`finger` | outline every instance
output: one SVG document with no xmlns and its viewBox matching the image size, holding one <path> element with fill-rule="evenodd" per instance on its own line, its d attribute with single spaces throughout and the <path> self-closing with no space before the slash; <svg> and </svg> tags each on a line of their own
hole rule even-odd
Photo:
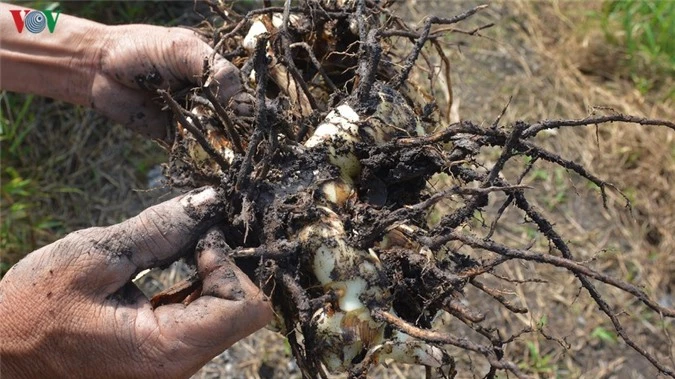
<svg viewBox="0 0 675 379">
<path fill-rule="evenodd" d="M 192 355 L 195 362 L 205 362 L 242 338 L 265 326 L 272 318 L 272 308 L 264 295 L 234 263 L 227 255 L 228 248 L 219 229 L 211 228 L 199 242 L 196 249 L 198 271 L 203 281 L 203 292 L 201 297 L 188 305 L 175 304 L 158 307 L 155 312 L 161 330 L 165 331 L 162 336 L 167 341 L 175 341 L 172 345 L 185 350 L 181 352 L 173 351 L 178 356 Z"/>
<path fill-rule="evenodd" d="M 242 85 L 238 69 L 229 61 L 218 54 L 214 54 L 212 47 L 201 39 L 199 35 L 193 31 L 182 28 L 163 28 L 157 33 L 164 34 L 171 43 L 171 48 L 164 52 L 162 65 L 154 65 L 152 69 L 159 70 L 159 82 L 153 84 L 158 87 L 164 88 L 167 83 L 170 89 L 179 89 L 187 83 L 194 85 L 202 85 L 202 79 L 204 75 L 204 61 L 208 60 L 210 66 L 211 80 L 209 84 L 213 86 L 219 99 L 225 103 L 229 99 L 242 91 Z M 136 67 L 145 67 L 139 61 Z"/>
<path fill-rule="evenodd" d="M 233 64 L 219 55 L 216 55 L 211 67 L 212 77 L 211 81 L 208 83 L 209 87 L 213 88 L 218 98 L 224 106 L 228 105 L 230 99 L 241 93 L 244 90 L 241 82 L 239 71 Z M 209 51 L 211 48 L 206 45 Z M 203 57 L 202 59 L 202 66 L 203 64 Z"/>
<path fill-rule="evenodd" d="M 255 295 L 260 291 L 253 283 L 248 276 L 239 269 L 233 260 L 229 255 L 231 251 L 225 240 L 224 236 L 221 230 L 214 226 L 200 239 L 195 250 L 198 272 L 202 280 L 202 294 L 221 298 L 229 300 L 240 300 Z"/>
<path fill-rule="evenodd" d="M 183 28 L 169 28 L 145 25 L 121 25 L 110 28 L 112 36 L 101 58 L 100 73 L 95 79 L 91 95 L 96 104 L 89 104 L 109 117 L 152 138 L 165 139 L 169 134 L 166 129 L 170 114 L 161 111 L 161 107 L 153 102 L 155 89 L 175 90 L 197 86 L 202 84 L 204 60 L 213 58 L 211 71 L 213 75 L 212 83 L 222 104 L 226 107 L 230 98 L 241 91 L 242 87 L 238 69 L 231 63 L 219 55 L 213 53 L 213 49 L 194 32 Z M 139 27 L 144 32 L 139 38 Z"/>
<path fill-rule="evenodd" d="M 122 49 L 120 54 L 109 53 L 105 58 L 104 67 L 111 67 L 114 71 L 105 73 L 110 77 L 116 77 L 122 83 L 136 89 L 162 88 L 174 90 L 183 88 L 189 85 L 201 85 L 204 72 L 204 60 L 208 59 L 211 65 L 210 69 L 213 76 L 213 85 L 220 100 L 225 102 L 243 89 L 239 74 L 239 70 L 230 62 L 213 51 L 209 44 L 200 39 L 199 35 L 193 31 L 182 28 L 168 28 L 144 25 L 148 33 L 153 37 L 147 41 L 142 41 L 133 40 L 128 42 L 139 47 L 146 54 L 124 54 L 126 47 L 122 39 L 118 48 Z M 138 33 L 132 29 L 134 26 L 117 26 L 119 34 L 128 38 Z"/>
<path fill-rule="evenodd" d="M 95 289 L 104 296 L 117 290 L 130 280 L 135 273 L 143 269 L 165 265 L 173 261 L 193 248 L 199 236 L 223 217 L 223 195 L 211 187 L 205 187 L 149 208 L 138 215 L 122 223 L 105 228 L 96 229 L 98 235 L 89 235 L 93 248 L 94 254 L 83 255 L 80 259 L 85 262 L 80 264 L 79 277 L 90 282 L 98 282 L 99 286 Z"/>
<path fill-rule="evenodd" d="M 255 100 L 253 96 L 245 92 L 240 93 L 235 95 L 228 101 L 228 105 L 230 109 L 232 109 L 237 116 L 253 116 L 255 109 Z"/>
<path fill-rule="evenodd" d="M 179 78 L 195 85 L 207 85 L 213 88 L 218 99 L 225 105 L 229 99 L 243 91 L 239 70 L 229 61 L 213 51 L 212 47 L 201 39 L 197 33 L 181 28 L 169 28 L 168 30 L 185 37 L 174 43 L 179 45 L 189 45 L 189 49 L 172 49 L 181 53 L 178 57 L 174 55 L 172 61 L 174 70 Z M 202 83 L 202 78 L 204 78 L 204 63 L 206 59 L 209 63 L 210 78 L 207 83 Z M 186 56 L 182 54 L 185 51 L 189 52 Z"/>
<path fill-rule="evenodd" d="M 161 338 L 162 354 L 169 357 L 180 357 L 184 361 L 190 363 L 193 372 L 213 358 L 238 341 L 266 325 L 270 320 L 271 308 L 268 303 L 259 298 L 236 301 L 232 301 L 208 296 L 203 296 L 186 306 L 181 304 L 174 304 L 162 306 L 155 310 L 155 318 L 162 333 Z"/>
<path fill-rule="evenodd" d="M 146 137 L 163 140 L 170 134 L 167 129 L 170 124 L 170 116 L 168 112 L 162 111 L 155 99 L 156 95 L 149 92 L 142 92 L 124 85 L 103 75 L 98 75 L 94 80 L 92 88 L 92 95 L 96 101 L 89 106 L 113 120 L 137 132 Z"/>
</svg>

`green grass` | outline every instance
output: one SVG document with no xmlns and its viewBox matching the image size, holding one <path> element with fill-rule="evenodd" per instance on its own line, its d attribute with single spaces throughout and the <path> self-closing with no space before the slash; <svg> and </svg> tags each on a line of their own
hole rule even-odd
<svg viewBox="0 0 675 379">
<path fill-rule="evenodd" d="M 557 377 L 558 367 L 552 354 L 542 354 L 537 345 L 532 341 L 527 341 L 526 344 L 528 353 L 528 357 L 527 361 L 520 364 L 520 368 L 531 374 L 540 375 L 544 375 L 547 377 Z"/>
<path fill-rule="evenodd" d="M 625 0 L 614 0 L 605 2 L 602 12 L 596 16 L 600 19 L 602 27 L 609 42 L 623 47 L 627 57 L 627 62 L 631 78 L 641 92 L 645 93 L 657 87 L 663 77 L 672 77 L 675 73 L 675 1 Z M 675 89 L 671 89 L 667 96 L 675 96 Z"/>
<path fill-rule="evenodd" d="M 618 338 L 615 332 L 600 326 L 594 328 L 591 334 L 591 338 L 597 339 L 604 343 L 611 344 L 617 344 Z"/>
<path fill-rule="evenodd" d="M 3 93 L 0 96 L 0 162 L 2 163 L 0 173 L 0 237 L 0 248 L 3 263 L 0 267 L 0 277 L 9 268 L 11 263 L 23 254 L 36 248 L 45 238 L 49 240 L 53 230 L 60 224 L 50 216 L 40 212 L 39 199 L 50 196 L 26 169 L 27 163 L 24 158 L 28 156 L 27 151 L 31 146 L 25 143 L 25 139 L 35 128 L 33 103 L 34 97 L 14 95 Z"/>
</svg>

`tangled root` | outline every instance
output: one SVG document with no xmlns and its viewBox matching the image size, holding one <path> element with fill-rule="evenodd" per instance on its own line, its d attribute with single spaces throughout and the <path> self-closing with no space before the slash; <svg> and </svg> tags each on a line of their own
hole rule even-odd
<svg viewBox="0 0 675 379">
<path fill-rule="evenodd" d="M 469 284 L 491 297 L 511 313 L 527 313 L 528 309 L 514 303 L 480 279 L 507 261 L 530 261 L 562 268 L 575 276 L 612 323 L 622 339 L 664 374 L 675 378 L 675 371 L 636 344 L 625 332 L 615 312 L 598 290 L 598 285 L 619 288 L 664 317 L 675 317 L 675 310 L 661 306 L 638 287 L 605 274 L 576 259 L 564 239 L 530 201 L 521 180 L 539 160 L 551 162 L 596 184 L 605 200 L 607 190 L 618 190 L 577 163 L 539 146 L 534 138 L 544 130 L 621 121 L 675 129 L 675 123 L 617 114 L 576 119 L 500 125 L 500 120 L 487 127 L 465 121 L 443 126 L 430 84 L 413 75 L 421 55 L 431 65 L 422 48 L 431 44 L 449 73 L 448 59 L 437 39 L 444 33 L 477 33 L 451 28 L 434 30 L 435 25 L 458 24 L 486 7 L 481 5 L 452 18 L 428 17 L 419 29 L 410 28 L 388 9 L 388 1 L 308 0 L 297 6 L 259 8 L 243 16 L 212 3 L 218 21 L 204 26 L 217 51 L 240 67 L 246 95 L 254 112 L 234 114 L 235 105 L 217 103 L 207 69 L 203 86 L 184 98 L 158 91 L 178 120 L 167 173 L 175 187 L 220 186 L 229 194 L 224 229 L 236 262 L 255 278 L 271 299 L 278 317 L 271 327 L 286 335 L 305 378 L 326 377 L 325 369 L 332 373 L 347 372 L 353 377 L 364 377 L 371 366 L 389 359 L 436 368 L 446 376 L 453 376 L 453 359 L 442 347 L 452 345 L 484 357 L 491 367 L 486 377 L 494 377 L 497 370 L 506 370 L 518 377 L 526 377 L 504 354 L 504 348 L 528 329 L 507 338 L 485 323 L 484 314 L 461 303 L 464 288 Z M 551 243 L 547 253 L 505 245 L 491 238 L 502 214 L 511 206 L 520 209 Z M 468 222 L 497 192 L 507 196 L 486 234 Z M 479 340 L 460 338 L 434 329 L 434 319 L 446 314 L 476 330 Z M 519 178 L 507 181 L 502 172 L 507 162 L 519 156 L 529 157 L 529 164 Z M 457 205 L 432 227 L 425 218 L 438 201 L 450 199 Z M 426 193 L 427 181 L 438 172 L 451 176 L 453 185 L 434 193 Z M 486 164 L 479 153 L 483 147 L 497 147 L 501 152 L 494 163 Z M 463 254 L 457 246 L 487 253 L 482 260 Z M 400 37 L 412 41 L 412 51 L 404 51 L 395 44 Z"/>
</svg>

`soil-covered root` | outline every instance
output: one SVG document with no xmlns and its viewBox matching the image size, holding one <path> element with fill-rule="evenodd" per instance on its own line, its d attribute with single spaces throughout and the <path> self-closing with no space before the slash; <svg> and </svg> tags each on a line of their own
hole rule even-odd
<svg viewBox="0 0 675 379">
<path fill-rule="evenodd" d="M 482 282 L 481 278 L 509 260 L 533 261 L 566 269 L 579 280 L 624 340 L 663 373 L 674 377 L 673 369 L 633 341 L 595 285 L 617 287 L 665 318 L 673 318 L 675 310 L 658 305 L 641 288 L 593 269 L 589 264 L 577 261 L 564 239 L 527 197 L 527 189 L 519 181 L 541 160 L 554 163 L 598 185 L 603 196 L 613 186 L 579 165 L 537 145 L 535 136 L 544 130 L 622 121 L 675 129 L 675 123 L 621 115 L 596 116 L 578 120 L 544 121 L 532 124 L 478 126 L 468 121 L 442 126 L 430 86 L 419 74 L 434 64 L 424 46 L 431 44 L 444 65 L 448 60 L 437 41 L 442 32 L 434 26 L 460 23 L 485 7 L 477 7 L 451 18 L 428 17 L 419 29 L 410 28 L 381 2 L 360 1 L 308 1 L 297 6 L 271 7 L 252 11 L 243 17 L 219 8 L 217 14 L 232 18 L 221 27 L 211 26 L 215 47 L 238 65 L 255 105 L 254 114 L 234 114 L 228 104 L 217 104 L 209 81 L 184 103 L 164 91 L 160 94 L 176 116 L 178 126 L 167 173 L 175 186 L 191 187 L 208 184 L 221 186 L 228 194 L 224 231 L 234 258 L 270 296 L 278 317 L 271 326 L 285 335 L 305 377 L 325 376 L 324 368 L 332 373 L 347 372 L 354 377 L 366 376 L 369 366 L 391 359 L 435 368 L 444 375 L 452 376 L 453 359 L 443 347 L 449 344 L 483 357 L 490 366 L 487 378 L 502 369 L 524 378 L 518 366 L 505 357 L 505 348 L 522 333 L 509 337 L 484 322 L 483 312 L 462 305 L 463 288 L 469 284 L 490 296 L 511 313 L 528 312 Z M 506 208 L 515 207 L 525 214 L 551 243 L 549 252 L 504 245 L 491 238 Z M 506 198 L 486 235 L 471 220 L 498 192 Z M 461 338 L 440 331 L 434 320 L 445 314 L 477 331 L 475 339 Z M 522 176 L 512 179 L 503 176 L 504 165 L 521 155 L 531 159 Z M 439 201 L 452 199 L 455 207 L 432 226 L 426 217 Z M 435 193 L 427 191 L 426 181 L 439 172 L 449 175 L 453 185 Z M 499 158 L 489 164 L 480 153 L 485 146 L 500 149 Z M 413 41 L 409 52 L 395 44 L 400 37 Z"/>
</svg>

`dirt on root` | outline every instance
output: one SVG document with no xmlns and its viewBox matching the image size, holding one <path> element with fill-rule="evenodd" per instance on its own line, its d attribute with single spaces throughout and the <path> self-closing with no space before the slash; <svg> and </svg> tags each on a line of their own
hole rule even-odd
<svg viewBox="0 0 675 379">
<path fill-rule="evenodd" d="M 469 119 L 489 126 L 514 96 L 501 121 L 507 124 L 519 119 L 576 118 L 595 113 L 622 112 L 673 120 L 672 100 L 656 100 L 640 95 L 628 82 L 610 72 L 616 59 L 607 64 L 604 57 L 621 55 L 602 43 L 596 32 L 582 35 L 575 28 L 584 21 L 578 3 L 530 3 L 494 2 L 487 11 L 477 14 L 476 25 L 494 21 L 496 26 L 480 32 L 487 38 L 454 34 L 447 44 L 456 48 L 450 56 L 452 63 L 452 91 L 455 106 L 448 113 L 454 120 Z M 675 247 L 671 231 L 675 229 L 673 178 L 675 167 L 672 132 L 632 125 L 605 126 L 567 129 L 539 137 L 540 143 L 568 158 L 580 161 L 601 177 L 617 184 L 632 199 L 633 211 L 628 213 L 623 197 L 611 190 L 606 210 L 596 189 L 577 176 L 543 163 L 522 181 L 538 189 L 531 199 L 555 225 L 578 256 L 596 268 L 644 287 L 661 305 L 673 307 L 675 260 L 670 253 Z M 461 302 L 482 311 L 488 323 L 503 326 L 504 330 L 543 326 L 540 333 L 524 334 L 509 349 L 509 355 L 528 372 L 540 377 L 612 377 L 653 378 L 655 369 L 617 338 L 607 320 L 574 278 L 560 270 L 528 263 L 506 264 L 487 282 L 517 304 L 529 307 L 528 315 L 508 312 L 483 292 L 469 285 Z M 129 207 L 129 211 L 110 212 L 120 207 L 112 199 L 123 201 L 137 195 L 132 188 L 146 188 L 142 178 L 113 170 L 129 152 L 110 147 L 111 138 L 90 139 L 93 151 L 106 151 L 94 167 L 109 175 L 98 175 L 101 185 L 72 181 L 67 186 L 87 189 L 87 198 L 64 192 L 49 202 L 49 208 L 69 210 L 63 227 L 66 231 L 92 225 L 108 225 L 136 212 L 139 206 Z M 202 369 L 195 377 L 300 377 L 300 373 L 282 336 L 263 330 L 233 346 Z M 672 356 L 672 322 L 636 306 L 620 314 L 627 332 L 659 357 Z M 506 211 L 494 239 L 518 246 L 547 249 L 547 241 L 536 235 L 536 230 L 516 211 Z M 475 4 L 439 2 L 435 3 L 406 2 L 401 5 L 414 23 L 428 13 L 452 15 Z M 424 369 L 396 364 L 371 370 L 372 377 L 421 377 Z M 187 273 L 184 267 L 177 266 L 147 278 L 150 293 L 173 282 Z M 450 319 L 436 321 L 459 336 L 474 336 L 473 331 Z M 430 225 L 457 206 L 455 202 L 445 200 L 428 216 Z M 479 370 L 486 364 L 458 351 L 455 357 L 461 367 Z M 609 290 L 602 292 L 615 304 L 635 305 L 622 293 Z M 428 180 L 430 188 L 442 189 L 452 180 L 441 175 Z M 375 203 L 383 192 L 374 181 L 362 190 L 371 195 Z M 504 199 L 496 197 L 485 207 L 484 215 L 493 214 Z M 517 176 L 528 162 L 515 162 L 503 171 Z M 480 156 L 497 160 L 498 153 L 486 148 Z M 114 137 L 135 141 L 116 128 Z M 477 213 L 472 224 L 481 228 L 482 215 Z M 59 152 L 56 140 L 43 145 Z M 76 172 L 84 166 L 72 165 L 69 172 Z M 80 204 L 93 204 L 82 211 Z M 60 178 L 51 178 L 49 183 L 58 183 Z M 243 234 L 231 237 L 243 240 Z"/>
<path fill-rule="evenodd" d="M 477 16 L 481 23 L 494 22 L 496 26 L 481 33 L 487 38 L 455 35 L 450 43 L 458 47 L 452 58 L 452 84 L 455 106 L 450 115 L 491 124 L 512 97 L 502 120 L 574 117 L 601 112 L 625 112 L 666 119 L 674 118 L 672 99 L 657 100 L 658 94 L 639 95 L 629 82 L 610 71 L 617 66 L 603 63 L 607 56 L 621 56 L 620 50 L 604 44 L 599 32 L 581 33 L 573 26 L 583 23 L 583 15 L 577 3 L 546 4 L 498 2 Z M 533 200 L 555 224 L 582 259 L 592 260 L 601 269 L 645 286 L 665 307 L 673 304 L 675 262 L 667 252 L 675 248 L 672 238 L 675 193 L 672 188 L 675 157 L 671 154 L 675 143 L 669 131 L 623 124 L 594 128 L 561 130 L 541 138 L 544 145 L 566 157 L 580 160 L 594 172 L 628 192 L 633 208 L 632 212 L 625 207 L 625 199 L 612 190 L 609 194 L 608 207 L 604 208 L 597 190 L 575 176 L 546 164 L 528 175 L 523 182 L 539 188 Z M 490 321 L 515 330 L 518 326 L 543 327 L 542 332 L 524 335 L 509 351 L 522 359 L 521 364 L 540 377 L 616 377 L 647 378 L 655 376 L 654 368 L 618 339 L 605 317 L 601 316 L 587 293 L 561 271 L 531 264 L 506 265 L 498 275 L 524 281 L 509 290 L 497 275 L 490 283 L 502 288 L 503 294 L 528 307 L 530 314 L 511 314 L 496 304 L 489 307 L 485 293 L 469 287 L 462 301 L 481 306 Z M 672 322 L 647 313 L 638 307 L 621 317 L 625 327 L 636 339 L 661 356 L 672 356 Z M 523 246 L 534 245 L 546 248 L 546 241 L 534 236 L 534 231 L 517 212 L 507 211 L 499 228 L 500 239 Z M 440 2 L 432 4 L 408 2 L 402 6 L 417 20 L 430 12 L 453 14 L 473 4 Z M 245 377 L 283 377 L 300 374 L 292 365 L 263 363 L 259 372 L 248 362 Z M 395 365 L 372 373 L 384 377 L 406 377 L 422 375 L 409 367 Z M 277 341 L 277 336 L 264 331 L 240 343 L 244 350 L 261 341 Z M 433 177 L 428 184 L 433 188 L 444 188 L 448 178 Z M 625 303 L 626 295 L 606 290 L 607 295 L 617 304 Z M 441 216 L 454 206 L 444 201 L 431 219 Z M 477 363 L 461 354 L 456 357 L 463 364 L 473 368 Z M 461 335 L 472 334 L 452 323 L 451 330 Z M 288 350 L 277 348 L 275 357 L 291 354 Z M 266 357 L 262 362 L 286 362 L 281 358 Z M 500 205 L 496 198 L 488 206 L 486 213 Z M 522 168 L 506 166 L 505 171 L 514 173 Z M 213 366 L 204 369 L 217 371 Z"/>
<path fill-rule="evenodd" d="M 535 119 L 570 116 L 570 112 L 582 110 L 576 116 L 588 114 L 577 102 L 587 106 L 595 101 L 593 95 L 606 93 L 601 83 L 593 83 L 589 92 L 580 71 L 593 72 L 562 59 L 552 62 L 547 61 L 551 53 L 537 38 L 548 39 L 538 19 L 534 20 L 526 7 L 499 3 L 472 20 L 478 25 L 471 36 L 454 35 L 448 46 L 460 46 L 463 51 L 457 55 L 460 64 L 452 64 L 452 92 L 439 90 L 436 95 L 445 97 L 450 107 L 445 115 L 448 122 L 469 119 L 491 124 L 498 117 L 502 123 L 512 123 L 519 119 Z M 497 295 L 502 304 L 509 303 L 510 314 L 502 309 L 487 313 L 489 322 L 505 333 L 516 333 L 524 328 L 532 330 L 520 336 L 509 350 L 523 356 L 522 368 L 538 375 L 585 375 L 597 368 L 591 365 L 583 366 L 569 356 L 575 351 L 575 357 L 595 351 L 598 343 L 611 351 L 622 351 L 630 357 L 630 348 L 621 347 L 607 320 L 597 313 L 589 313 L 593 303 L 580 285 L 574 286 L 562 272 L 529 263 L 524 265 L 507 263 L 482 282 L 475 283 L 459 296 L 464 304 L 457 311 L 470 319 L 472 307 L 476 320 L 484 316 L 481 310 L 486 292 L 493 297 L 501 291 L 508 296 Z M 615 205 L 627 198 L 618 191 L 611 191 L 604 209 L 597 188 L 587 185 L 579 175 L 549 163 L 540 163 L 533 169 L 526 160 L 515 159 L 508 162 L 501 173 L 515 178 L 528 166 L 522 181 L 535 187 L 533 202 L 563 235 L 569 230 L 560 223 L 570 225 L 578 238 L 566 239 L 578 258 L 599 262 L 603 271 L 623 277 L 623 273 L 614 269 L 611 261 L 618 255 L 608 257 L 608 242 L 625 251 L 643 242 L 660 245 L 664 240 L 658 226 L 650 225 L 644 240 L 622 242 L 619 236 L 610 237 L 612 231 L 632 226 L 636 223 L 654 223 L 642 212 L 633 217 L 632 225 L 617 223 L 627 213 L 625 207 Z M 398 165 L 406 175 L 424 178 L 439 170 L 440 164 L 420 150 L 405 150 L 388 156 L 380 151 L 370 151 L 359 156 L 364 167 L 359 196 L 372 207 L 388 207 L 387 199 L 397 199 L 400 205 L 416 203 L 434 193 L 420 194 L 424 182 L 417 182 L 413 188 L 386 186 L 383 176 L 391 186 Z M 496 240 L 512 246 L 532 246 L 546 249 L 547 241 L 520 211 L 506 210 L 500 224 L 488 233 Z M 612 132 L 557 130 L 537 139 L 539 143 L 563 155 L 570 152 L 566 139 L 580 135 L 599 149 L 601 137 L 612 140 Z M 416 279 L 398 289 L 408 298 L 415 298 L 420 288 L 430 289 L 439 285 L 414 270 L 401 269 L 401 262 L 410 266 L 410 257 L 390 253 L 382 256 L 392 271 Z M 516 36 L 508 42 L 487 38 L 491 30 L 478 32 L 489 18 L 502 20 L 523 17 L 497 33 Z M 483 211 L 472 216 L 471 228 L 488 230 L 485 221 L 506 199 L 495 195 L 488 203 L 477 204 Z M 460 210 L 463 202 L 442 201 L 429 216 L 431 225 L 445 221 L 443 215 Z M 478 260 L 485 260 L 487 256 L 470 251 L 463 254 L 454 253 L 455 265 L 448 272 L 460 272 Z M 365 221 L 355 229 L 372 231 L 385 222 L 384 213 L 369 215 L 367 210 L 359 209 Z M 611 106 L 593 104 L 591 114 L 624 112 L 633 109 L 618 97 Z M 427 300 L 422 303 L 398 303 L 397 311 L 408 318 L 434 303 Z M 500 158 L 497 150 L 484 149 L 479 143 L 480 155 L 488 167 Z M 453 178 L 441 175 L 428 180 L 434 189 L 442 189 L 454 183 Z M 637 127 L 635 134 L 642 136 L 654 133 L 672 141 L 672 133 L 666 130 L 653 131 L 648 127 Z M 649 351 L 661 357 L 668 357 L 671 344 L 667 332 L 664 337 L 653 333 L 652 338 L 661 338 L 666 349 Z M 537 6 L 542 18 L 555 20 L 561 15 L 560 9 Z M 456 321 L 446 330 L 468 338 L 475 332 L 459 326 Z M 626 299 L 624 294 L 602 288 L 601 295 L 620 303 Z M 584 337 L 585 343 L 570 344 L 565 328 L 575 333 L 575 340 Z M 630 369 L 620 360 L 608 362 L 612 370 Z M 460 140 L 454 144 L 471 150 L 476 141 Z M 468 366 L 468 372 L 481 367 L 470 359 L 465 361 L 459 363 Z M 555 92 L 552 109 L 549 100 L 541 95 L 547 92 Z M 578 306 L 587 313 L 572 320 L 579 311 L 568 312 Z M 418 319 L 418 325 L 431 327 L 430 320 Z M 566 28 L 554 23 L 553 32 L 564 32 Z M 589 242 L 599 235 L 604 238 L 589 248 Z M 407 3 L 407 10 L 415 14 L 415 3 Z M 459 251 L 464 244 L 454 244 L 449 249 Z M 524 95 L 520 92 L 528 86 L 533 95 Z M 654 114 L 666 118 L 670 115 L 662 110 Z M 470 64 L 466 71 L 460 67 L 462 60 Z M 637 209 L 650 205 L 634 201 Z M 539 76 L 562 79 L 533 80 Z M 490 87 L 495 83 L 507 83 L 509 86 Z M 599 211 L 591 211 L 590 203 L 598 206 Z M 584 159 L 572 153 L 572 161 Z M 561 90 L 565 91 L 571 99 L 564 99 Z M 405 309 L 417 309 L 406 316 Z M 523 314 L 520 309 L 529 309 L 529 314 Z M 444 109 L 442 101 L 438 101 L 439 108 Z M 364 242 L 356 238 L 354 245 Z M 554 293 L 553 300 L 545 297 Z M 632 284 L 636 278 L 627 278 Z M 266 364 L 265 375 L 270 374 Z"/>
</svg>

